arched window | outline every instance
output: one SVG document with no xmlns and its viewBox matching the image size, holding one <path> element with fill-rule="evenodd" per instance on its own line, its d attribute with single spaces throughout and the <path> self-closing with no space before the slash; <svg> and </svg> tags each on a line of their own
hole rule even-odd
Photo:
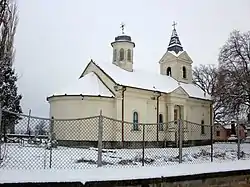
<svg viewBox="0 0 250 187">
<path fill-rule="evenodd" d="M 115 48 L 113 51 L 113 61 L 115 62 L 117 59 L 117 50 Z"/>
<path fill-rule="evenodd" d="M 183 78 L 186 79 L 187 77 L 186 67 L 184 65 L 182 69 L 183 73 Z"/>
<path fill-rule="evenodd" d="M 205 134 L 205 131 L 204 120 L 201 120 L 201 134 Z"/>
<path fill-rule="evenodd" d="M 131 49 L 128 49 L 127 52 L 127 59 L 130 63 L 132 60 L 132 54 Z"/>
<path fill-rule="evenodd" d="M 161 114 L 159 114 L 159 131 L 163 131 L 164 129 L 163 119 L 163 115 Z"/>
<path fill-rule="evenodd" d="M 167 76 L 171 76 L 171 67 L 168 67 L 167 70 L 166 74 L 167 72 Z"/>
<path fill-rule="evenodd" d="M 138 112 L 134 112 L 133 115 L 133 130 L 136 130 L 134 131 L 139 130 L 138 121 Z"/>
<path fill-rule="evenodd" d="M 120 61 L 123 61 L 124 59 L 124 49 L 122 47 L 120 50 Z"/>
</svg>

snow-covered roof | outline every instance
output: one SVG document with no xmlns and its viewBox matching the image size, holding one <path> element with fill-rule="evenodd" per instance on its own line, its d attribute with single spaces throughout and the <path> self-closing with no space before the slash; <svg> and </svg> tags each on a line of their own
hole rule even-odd
<svg viewBox="0 0 250 187">
<path fill-rule="evenodd" d="M 91 72 L 90 73 L 86 75 L 80 79 L 76 80 L 76 82 L 72 84 L 71 85 L 71 86 L 64 90 L 60 92 L 53 94 L 54 96 L 65 95 L 84 95 L 99 96 L 112 97 L 114 96 L 110 90 L 109 90 L 95 73 Z"/>
<path fill-rule="evenodd" d="M 226 129 L 231 129 L 231 124 L 229 124 L 227 125 L 222 126 Z"/>
<path fill-rule="evenodd" d="M 158 73 L 146 72 L 148 71 L 135 69 L 134 68 L 133 72 L 126 71 L 115 65 L 110 63 L 100 63 L 92 62 L 95 64 L 107 74 L 118 84 L 131 87 L 149 90 L 154 91 L 158 91 L 164 93 L 170 93 L 180 87 L 181 87 L 186 91 L 189 96 L 190 97 L 208 100 L 212 100 L 211 99 L 210 95 L 206 94 L 204 94 L 204 91 L 200 89 L 200 88 L 193 84 L 180 83 L 170 76 L 162 75 Z"/>
<path fill-rule="evenodd" d="M 166 51 L 177 57 L 181 55 L 181 54 L 185 52 L 186 51 L 180 51 L 177 53 L 176 53 L 173 51 Z"/>
</svg>

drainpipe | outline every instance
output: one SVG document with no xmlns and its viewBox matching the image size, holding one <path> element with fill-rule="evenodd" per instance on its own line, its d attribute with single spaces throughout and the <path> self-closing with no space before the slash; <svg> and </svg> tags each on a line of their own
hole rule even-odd
<svg viewBox="0 0 250 187">
<path fill-rule="evenodd" d="M 122 146 L 124 149 L 124 92 L 126 91 L 126 87 L 122 87 Z"/>
<path fill-rule="evenodd" d="M 161 93 L 159 92 L 156 93 L 158 94 L 156 98 L 157 102 L 156 112 L 157 118 L 157 143 L 159 140 L 159 99 L 161 95 Z"/>
</svg>

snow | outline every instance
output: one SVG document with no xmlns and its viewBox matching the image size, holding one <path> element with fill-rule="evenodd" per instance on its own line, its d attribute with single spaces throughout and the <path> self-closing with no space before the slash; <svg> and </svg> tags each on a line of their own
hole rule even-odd
<svg viewBox="0 0 250 187">
<path fill-rule="evenodd" d="M 2 148 L 2 155 L 3 159 L 0 168 L 4 170 L 33 169 L 48 169 L 51 161 L 51 169 L 78 169 L 97 168 L 97 148 L 75 148 L 63 147 L 53 148 L 51 153 L 47 148 L 45 144 L 37 145 L 25 143 L 21 144 L 6 144 Z M 102 156 L 103 167 L 107 168 L 134 167 L 140 167 L 142 164 L 142 149 L 108 149 L 110 150 L 103 149 L 103 158 Z M 147 148 L 145 151 L 145 166 L 163 166 L 179 164 L 178 152 L 179 148 Z M 210 158 L 211 146 L 197 146 L 195 147 L 187 147 L 183 148 L 182 163 L 206 163 L 210 162 Z M 214 162 L 220 163 L 221 162 L 237 160 L 237 143 L 221 143 L 219 144 L 214 144 L 214 154 L 213 152 Z M 250 159 L 250 144 L 241 144 L 241 155 L 242 159 Z"/>
<path fill-rule="evenodd" d="M 113 95 L 109 89 L 107 88 L 96 74 L 92 72 L 90 72 L 90 73 L 84 76 L 83 78 L 79 79 L 67 89 L 64 90 L 64 91 L 57 93 L 53 94 L 56 95 L 66 95 L 64 94 L 71 95 L 87 95 L 100 96 L 113 97 Z"/>
<path fill-rule="evenodd" d="M 223 125 L 224 128 L 230 130 L 231 129 L 231 125 L 229 124 L 227 125 Z"/>
<path fill-rule="evenodd" d="M 95 61 L 95 64 L 111 77 L 118 84 L 122 85 L 127 86 L 154 91 L 158 91 L 164 93 L 170 93 L 179 87 L 178 81 L 169 76 L 159 74 L 145 71 L 146 70 L 141 70 L 135 69 L 131 72 L 124 70 L 117 66 L 113 64 L 107 63 L 96 63 Z M 199 88 L 193 84 L 191 84 L 181 83 L 181 87 L 188 93 L 190 97 L 193 97 L 202 99 L 211 100 L 211 98 L 208 94 L 204 95 L 204 92 Z"/>
<path fill-rule="evenodd" d="M 50 158 L 50 150 L 45 149 L 45 145 L 33 145 L 25 143 L 23 145 L 11 143 L 13 144 L 6 144 L 2 149 L 2 153 L 4 157 L 0 170 L 0 183 L 40 182 L 81 182 L 83 183 L 92 181 L 123 180 L 153 178 L 188 175 L 224 171 L 239 170 L 250 169 L 250 144 L 241 144 L 241 160 L 237 160 L 237 143 L 222 143 L 214 144 L 214 162 L 210 163 L 210 146 L 200 146 L 183 148 L 183 164 L 178 164 L 178 148 L 155 148 L 145 149 L 145 166 L 141 167 L 142 149 L 129 149 L 107 150 L 103 149 L 103 167 L 97 168 L 96 159 L 97 161 L 97 148 L 74 148 L 60 147 L 52 149 L 52 153 Z M 51 157 L 53 166 L 49 169 L 49 161 Z"/>
<path fill-rule="evenodd" d="M 173 51 L 168 51 L 168 52 L 177 57 L 179 56 L 184 52 L 186 51 L 179 51 L 177 54 Z M 170 45 L 170 47 L 171 47 L 171 46 Z M 181 47 L 181 46 L 180 45 L 180 47 Z"/>
<path fill-rule="evenodd" d="M 240 160 L 227 163 L 229 162 L 221 163 L 210 163 L 194 164 L 190 170 L 190 164 L 185 164 L 175 165 L 160 167 L 151 167 L 129 168 L 95 168 L 87 170 L 25 170 L 19 171 L 21 170 L 0 170 L 0 183 L 23 183 L 27 182 L 31 183 L 46 182 L 80 182 L 84 185 L 86 182 L 105 181 L 119 181 L 123 180 L 144 179 L 148 179 L 179 176 L 192 175 L 204 173 L 224 172 L 228 171 L 239 170 L 245 170 L 250 169 L 250 160 Z"/>
</svg>

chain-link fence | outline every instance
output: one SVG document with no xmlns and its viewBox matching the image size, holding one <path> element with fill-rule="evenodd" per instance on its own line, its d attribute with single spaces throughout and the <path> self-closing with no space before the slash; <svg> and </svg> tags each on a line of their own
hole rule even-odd
<svg viewBox="0 0 250 187">
<path fill-rule="evenodd" d="M 250 159 L 250 144 L 243 143 L 242 131 L 239 125 L 229 138 L 222 136 L 226 127 L 220 128 L 204 123 L 198 124 L 183 120 L 179 120 L 165 123 L 133 123 L 116 120 L 102 115 L 79 119 L 64 119 L 42 118 L 0 110 L 0 124 L 1 128 L 0 137 L 0 168 L 5 169 L 74 169 L 78 169 L 98 167 L 120 167 L 143 166 L 162 166 L 172 164 L 209 162 L 213 161 L 220 162 L 225 160 L 246 159 Z"/>
</svg>

